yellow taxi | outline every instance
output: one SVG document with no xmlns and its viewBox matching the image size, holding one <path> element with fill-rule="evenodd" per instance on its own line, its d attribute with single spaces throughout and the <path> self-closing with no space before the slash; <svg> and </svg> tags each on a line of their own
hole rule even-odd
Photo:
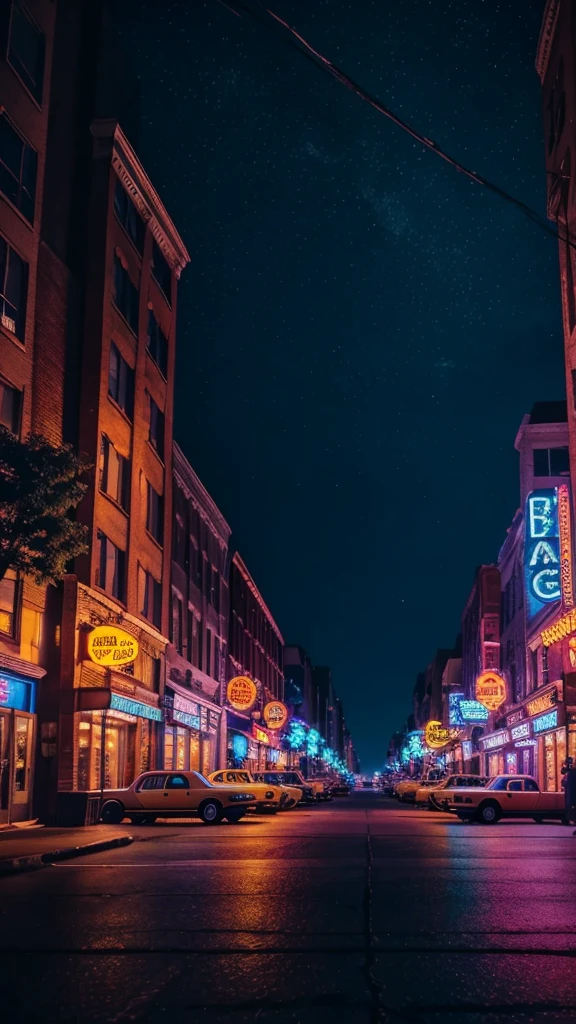
<svg viewBox="0 0 576 1024">
<path fill-rule="evenodd" d="M 562 792 L 542 792 L 536 780 L 530 776 L 499 775 L 493 778 L 484 789 L 460 788 L 446 788 L 438 798 L 443 809 L 455 814 L 463 821 L 476 821 L 485 824 L 495 824 L 502 818 L 517 818 L 528 817 L 539 823 L 547 819 L 565 820 L 565 798 Z"/>
<path fill-rule="evenodd" d="M 134 824 L 151 824 L 158 818 L 198 817 L 207 825 L 218 825 L 224 817 L 231 824 L 237 823 L 249 811 L 256 807 L 258 800 L 253 788 L 247 784 L 215 786 L 197 771 L 152 771 L 143 773 L 126 789 L 104 790 L 100 816 L 101 821 L 110 824 L 120 823 L 126 816 Z"/>
<path fill-rule="evenodd" d="M 215 785 L 219 786 L 225 784 L 249 786 L 252 793 L 256 796 L 257 800 L 254 810 L 260 813 L 274 813 L 285 808 L 287 803 L 293 805 L 286 789 L 280 786 L 255 781 L 250 772 L 244 769 L 223 769 L 212 773 L 208 776 L 208 780 Z"/>
</svg>

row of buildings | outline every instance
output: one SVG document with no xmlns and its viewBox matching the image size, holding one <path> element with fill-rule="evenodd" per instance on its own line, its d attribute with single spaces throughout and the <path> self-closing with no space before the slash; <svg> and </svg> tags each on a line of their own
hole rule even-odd
<svg viewBox="0 0 576 1024">
<path fill-rule="evenodd" d="M 504 772 L 533 774 L 545 790 L 560 790 L 562 765 L 569 756 L 576 762 L 576 612 L 574 582 L 574 501 L 576 482 L 576 10 L 572 0 L 547 0 L 535 64 L 542 84 L 548 216 L 558 229 L 561 294 L 562 298 L 567 402 L 537 402 L 518 430 L 520 504 L 494 564 L 479 567 L 462 615 L 461 630 L 452 650 L 439 649 L 425 672 L 418 675 L 413 695 L 413 709 L 403 730 L 391 739 L 388 762 L 417 769 L 426 761 L 439 760 L 450 769 L 490 775 Z"/>
<path fill-rule="evenodd" d="M 45 821 L 63 820 L 67 813 L 86 821 L 95 812 L 87 793 L 129 784 L 139 772 L 154 767 L 208 771 L 229 762 L 261 769 L 270 764 L 353 764 L 353 749 L 327 669 L 316 670 L 314 685 L 292 686 L 292 654 L 245 564 L 231 544 L 231 529 L 172 436 L 179 277 L 189 261 L 187 249 L 138 157 L 139 93 L 123 56 L 114 50 L 105 0 L 12 0 L 3 7 L 0 28 L 0 424 L 23 439 L 33 431 L 87 456 L 94 469 L 76 517 L 88 528 L 88 549 L 58 586 L 40 586 L 10 570 L 0 581 L 0 824 L 39 816 Z M 285 659 L 291 679 L 285 688 Z"/>
</svg>

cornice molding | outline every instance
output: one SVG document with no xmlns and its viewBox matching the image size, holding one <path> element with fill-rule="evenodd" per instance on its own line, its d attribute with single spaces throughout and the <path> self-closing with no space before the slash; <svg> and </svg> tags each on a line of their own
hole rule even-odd
<svg viewBox="0 0 576 1024">
<path fill-rule="evenodd" d="M 224 544 L 228 544 L 231 534 L 231 528 L 220 511 L 218 507 L 200 480 L 178 445 L 174 441 L 173 446 L 173 471 L 176 482 L 184 494 L 187 500 L 193 503 L 204 520 L 217 534 Z"/>
<path fill-rule="evenodd" d="M 541 30 L 537 50 L 535 64 L 536 70 L 542 83 L 546 74 L 560 6 L 560 0 L 547 0 L 546 8 L 544 12 Z"/>
<path fill-rule="evenodd" d="M 282 646 L 284 646 L 284 641 L 281 633 L 271 613 L 263 599 L 257 587 L 246 566 L 238 552 L 233 555 L 233 563 L 240 573 L 274 630 Z"/>
<path fill-rule="evenodd" d="M 150 229 L 154 238 L 174 273 L 178 279 L 183 269 L 190 261 L 190 257 L 181 238 L 136 154 L 116 120 L 94 120 L 90 128 L 94 139 L 93 154 L 95 159 L 109 158 L 115 171 L 139 212 L 141 217 Z"/>
</svg>

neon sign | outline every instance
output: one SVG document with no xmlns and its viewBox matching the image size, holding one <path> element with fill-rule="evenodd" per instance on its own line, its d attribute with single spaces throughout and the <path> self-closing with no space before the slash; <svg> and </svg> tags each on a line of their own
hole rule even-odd
<svg viewBox="0 0 576 1024">
<path fill-rule="evenodd" d="M 426 724 L 425 731 L 425 745 L 431 749 L 438 749 L 446 745 L 454 736 L 455 732 L 442 726 L 441 721 L 431 720 Z"/>
<path fill-rule="evenodd" d="M 105 666 L 112 666 L 131 663 L 136 660 L 139 652 L 139 646 L 136 638 L 122 629 L 113 625 L 102 625 L 94 628 L 87 636 L 87 651 L 89 659 L 95 663 Z"/>
<path fill-rule="evenodd" d="M 504 679 L 497 672 L 491 671 L 487 671 L 478 676 L 476 683 L 476 699 L 481 704 L 489 711 L 497 711 L 506 699 L 506 684 Z"/>
<path fill-rule="evenodd" d="M 549 730 L 557 728 L 558 722 L 558 710 L 556 709 L 553 711 L 545 714 L 538 718 L 534 719 L 532 725 L 534 733 L 538 734 Z"/>
<path fill-rule="evenodd" d="M 112 692 L 110 698 L 110 708 L 128 714 L 156 721 L 162 721 L 162 714 L 160 709 L 152 706 L 147 705 Z"/>
<path fill-rule="evenodd" d="M 491 750 L 506 745 L 510 740 L 510 735 L 508 730 L 502 730 L 498 732 L 483 738 L 480 741 L 484 750 Z"/>
<path fill-rule="evenodd" d="M 281 701 L 273 701 L 266 704 L 263 710 L 263 718 L 268 728 L 272 730 L 279 730 L 286 724 L 289 715 L 287 707 Z"/>
<path fill-rule="evenodd" d="M 288 738 L 289 747 L 293 750 L 302 750 L 306 741 L 307 729 L 303 722 L 297 720 L 292 720 L 290 723 Z"/>
<path fill-rule="evenodd" d="M 482 723 L 487 721 L 489 713 L 487 707 L 477 700 L 466 699 L 460 701 L 460 709 L 461 717 L 464 723 Z"/>
<path fill-rule="evenodd" d="M 558 703 L 558 692 L 555 688 L 547 692 L 530 701 L 525 705 L 530 716 L 536 715 L 553 707 Z"/>
<path fill-rule="evenodd" d="M 251 709 L 256 700 L 258 691 L 254 681 L 245 676 L 237 676 L 230 680 L 227 685 L 227 698 L 230 705 L 237 711 L 247 711 Z"/>
<path fill-rule="evenodd" d="M 544 646 L 548 647 L 555 643 L 576 632 L 576 610 L 573 610 L 560 618 L 554 623 L 542 631 L 541 635 L 541 639 Z"/>
<path fill-rule="evenodd" d="M 522 722 L 522 723 L 511 728 L 511 736 L 513 740 L 517 740 L 529 737 L 530 735 L 530 722 Z"/>
<path fill-rule="evenodd" d="M 573 608 L 574 602 L 572 563 L 571 516 L 569 490 L 567 484 L 562 484 L 558 489 L 558 519 L 560 543 L 560 569 L 562 600 L 565 609 Z"/>
<path fill-rule="evenodd" d="M 557 488 L 535 491 L 528 496 L 526 506 L 525 581 L 529 618 L 533 618 L 541 609 L 551 602 L 558 601 L 562 595 L 560 565 L 560 550 L 558 516 L 558 499 Z"/>
</svg>

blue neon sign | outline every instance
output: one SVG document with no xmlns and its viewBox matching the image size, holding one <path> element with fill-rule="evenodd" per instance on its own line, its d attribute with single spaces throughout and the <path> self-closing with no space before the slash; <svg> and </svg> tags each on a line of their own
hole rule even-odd
<svg viewBox="0 0 576 1024">
<path fill-rule="evenodd" d="M 0 708 L 4 707 L 33 713 L 35 708 L 36 681 L 13 673 L 0 670 Z"/>
<path fill-rule="evenodd" d="M 463 723 L 483 723 L 487 721 L 489 716 L 489 712 L 487 708 L 478 701 L 471 699 L 461 699 L 459 707 L 461 716 Z"/>
<path fill-rule="evenodd" d="M 560 562 L 557 488 L 553 488 L 530 492 L 526 502 L 525 525 L 525 560 L 524 564 L 525 586 L 529 618 L 533 618 L 543 608 L 553 602 L 559 601 L 561 594 Z"/>
<path fill-rule="evenodd" d="M 558 710 L 556 709 L 552 711 L 540 716 L 532 721 L 533 732 L 537 734 L 546 731 L 557 728 L 558 722 Z"/>
<path fill-rule="evenodd" d="M 161 722 L 162 716 L 160 709 L 139 702 L 122 696 L 115 693 L 111 693 L 110 704 L 110 708 L 129 714 Z"/>
</svg>

